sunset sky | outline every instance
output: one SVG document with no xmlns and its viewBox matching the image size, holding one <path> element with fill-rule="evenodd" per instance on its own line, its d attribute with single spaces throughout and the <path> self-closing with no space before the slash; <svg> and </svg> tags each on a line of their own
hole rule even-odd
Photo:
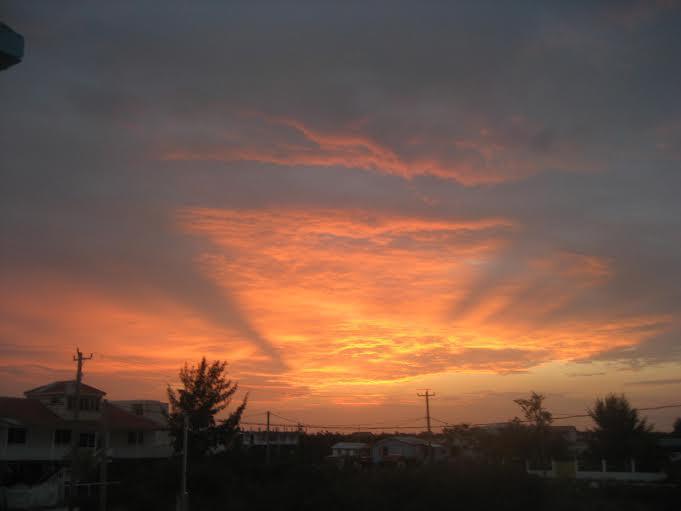
<svg viewBox="0 0 681 511">
<path fill-rule="evenodd" d="M 267 410 L 315 424 L 423 423 L 422 388 L 433 390 L 432 415 L 444 421 L 501 422 L 520 413 L 512 400 L 535 390 L 547 395 L 547 407 L 556 414 L 579 413 L 605 392 L 624 392 L 639 408 L 681 401 L 681 1 L 527 2 L 162 2 L 38 2 L 4 1 L 0 18 L 26 38 L 25 61 L 0 73 L 0 395 L 15 395 L 48 381 L 73 378 L 75 346 L 95 357 L 85 365 L 85 381 L 106 390 L 110 399 L 161 398 L 183 364 L 205 357 L 229 361 L 230 374 L 251 397 L 247 416 Z M 680 408 L 649 412 L 649 419 L 664 431 L 681 412 Z"/>
</svg>

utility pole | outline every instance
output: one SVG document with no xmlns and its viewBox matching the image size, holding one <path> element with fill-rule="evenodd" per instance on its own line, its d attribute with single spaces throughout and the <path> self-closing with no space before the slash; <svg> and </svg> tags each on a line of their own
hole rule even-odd
<svg viewBox="0 0 681 511">
<path fill-rule="evenodd" d="M 429 393 L 430 389 L 426 389 L 424 394 L 417 393 L 417 397 L 424 397 L 426 405 L 426 412 L 427 430 L 429 434 L 432 434 L 431 423 L 429 404 L 429 398 L 436 395 L 433 393 Z"/>
<path fill-rule="evenodd" d="M 183 451 L 182 462 L 181 485 L 181 493 L 180 497 L 181 501 L 181 511 L 188 511 L 187 475 L 188 443 L 189 417 L 185 412 L 184 416 L 183 435 Z"/>
<path fill-rule="evenodd" d="M 68 506 L 70 511 L 74 509 L 75 495 L 77 491 L 77 484 L 79 481 L 79 463 L 78 452 L 80 431 L 78 422 L 79 418 L 80 400 L 80 390 L 82 379 L 82 372 L 83 362 L 94 358 L 92 353 L 88 356 L 84 356 L 77 347 L 77 355 L 73 356 L 73 361 L 77 362 L 77 369 L 74 394 L 73 399 L 73 423 L 71 442 L 71 472 L 69 494 L 69 502 Z"/>
<path fill-rule="evenodd" d="M 107 501 L 107 481 L 108 477 L 107 473 L 108 469 L 108 462 L 109 438 L 108 425 L 104 416 L 102 419 L 102 429 L 101 427 L 102 440 L 100 456 L 100 466 L 99 511 L 106 511 Z"/>
<path fill-rule="evenodd" d="M 267 411 L 266 428 L 266 439 L 265 437 L 266 445 L 266 465 L 270 465 L 270 411 Z"/>
</svg>

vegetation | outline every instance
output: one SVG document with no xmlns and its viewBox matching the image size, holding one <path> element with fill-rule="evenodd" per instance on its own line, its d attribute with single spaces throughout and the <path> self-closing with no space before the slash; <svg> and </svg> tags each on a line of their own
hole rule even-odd
<svg viewBox="0 0 681 511">
<path fill-rule="evenodd" d="M 545 399 L 544 395 L 532 392 L 529 399 L 517 399 L 513 401 L 520 406 L 526 421 L 534 426 L 538 430 L 546 430 L 547 426 L 551 424 L 553 420 L 552 414 L 544 407 L 543 403 Z"/>
<path fill-rule="evenodd" d="M 554 416 L 544 406 L 545 396 L 533 392 L 528 399 L 517 399 L 524 421 L 518 418 L 496 428 L 482 428 L 463 423 L 444 428 L 442 434 L 430 438 L 449 446 L 454 457 L 446 463 L 417 465 L 404 468 L 360 464 L 339 466 L 326 462 L 333 443 L 344 441 L 376 442 L 389 434 L 354 433 L 347 435 L 325 431 L 314 434 L 301 433 L 300 442 L 296 449 L 274 450 L 270 466 L 264 463 L 264 451 L 256 448 L 245 449 L 233 440 L 246 404 L 246 399 L 223 421 L 217 424 L 216 414 L 228 407 L 238 386 L 226 377 L 226 363 L 218 361 L 210 363 L 204 359 L 196 366 L 185 366 L 179 374 L 184 387 L 178 391 L 168 390 L 171 407 L 170 421 L 177 449 L 181 449 L 182 420 L 189 416 L 193 457 L 189 464 L 188 485 L 192 510 L 254 510 L 265 509 L 296 510 L 408 510 L 449 508 L 454 501 L 457 507 L 485 510 L 494 509 L 610 510 L 670 509 L 681 500 L 681 487 L 652 488 L 612 485 L 597 487 L 575 480 L 547 480 L 527 475 L 524 460 L 560 459 L 567 456 L 567 443 L 551 424 Z M 171 459 L 145 462 L 135 461 L 113 467 L 111 476 L 121 484 L 111 488 L 111 508 L 129 511 L 173 508 L 179 484 L 180 456 Z M 589 412 L 597 427 L 591 433 L 592 454 L 605 457 L 638 455 L 644 447 L 652 429 L 623 396 L 611 395 L 597 400 Z M 232 448 L 217 452 L 212 448 L 223 443 Z"/>
<path fill-rule="evenodd" d="M 237 442 L 230 444 L 233 448 L 208 456 L 197 457 L 189 463 L 188 482 L 191 508 L 202 510 L 252 510 L 268 509 L 291 510 L 392 510 L 446 509 L 453 506 L 481 510 L 525 510 L 529 508 L 576 511 L 597 509 L 607 511 L 663 510 L 674 509 L 681 500 L 681 486 L 643 487 L 615 484 L 596 486 L 577 480 L 548 480 L 527 475 L 524 464 L 526 459 L 538 459 L 537 434 L 545 434 L 545 454 L 556 460 L 566 454 L 565 441 L 550 426 L 552 416 L 544 406 L 544 396 L 533 392 L 529 399 L 517 399 L 527 423 L 517 419 L 492 430 L 465 424 L 450 426 L 432 440 L 448 444 L 456 457 L 446 463 L 418 465 L 401 468 L 394 466 L 381 467 L 362 464 L 338 466 L 325 461 L 332 445 L 340 441 L 376 442 L 388 434 L 355 433 L 344 435 L 326 431 L 313 434 L 301 433 L 300 443 L 291 453 L 274 450 L 271 465 L 264 464 L 264 452 L 255 448 L 242 449 Z M 179 484 L 180 459 L 130 463 L 113 467 L 111 477 L 121 483 L 111 488 L 111 508 L 129 511 L 173 508 Z M 204 360 L 197 367 L 185 368 L 181 374 L 185 389 L 176 395 L 172 411 L 178 415 L 184 409 L 196 413 L 197 423 L 208 429 L 215 424 L 213 411 L 227 406 L 236 386 L 224 377 L 224 363 L 209 364 Z M 613 443 L 650 434 L 650 428 L 623 396 L 610 396 L 597 400 L 590 412 L 598 428 L 592 434 L 596 446 L 606 449 Z M 246 401 L 230 415 L 236 425 Z M 612 427 L 623 419 L 628 428 Z M 638 445 L 632 440 L 624 445 Z"/>
<path fill-rule="evenodd" d="M 248 396 L 226 419 L 217 424 L 215 415 L 229 406 L 233 396 L 238 389 L 238 385 L 227 378 L 226 371 L 227 363 L 219 360 L 209 363 L 204 356 L 196 366 L 185 365 L 180 371 L 179 375 L 183 388 L 176 391 L 169 386 L 167 392 L 170 405 L 169 423 L 176 453 L 182 451 L 184 421 L 186 416 L 189 422 L 189 434 L 190 454 L 192 458 L 202 457 L 220 445 L 228 445 L 235 439 L 241 417 L 246 407 Z"/>
<path fill-rule="evenodd" d="M 575 481 L 550 481 L 526 475 L 520 467 L 469 462 L 398 469 L 347 470 L 324 464 L 304 463 L 273 464 L 270 468 L 252 460 L 246 454 L 234 452 L 204 458 L 190 466 L 189 485 L 191 509 L 206 511 L 217 510 L 246 511 L 269 510 L 371 510 L 414 511 L 424 509 L 442 509 L 509 510 L 548 509 L 559 511 L 601 510 L 605 511 L 666 510 L 676 509 L 681 497 L 679 488 L 652 488 L 609 486 L 597 488 Z M 155 509 L 173 509 L 180 465 L 168 463 L 130 465 L 121 476 L 121 484 L 111 489 L 111 508 L 131 511 Z"/>
<path fill-rule="evenodd" d="M 639 417 L 638 411 L 631 406 L 627 398 L 623 395 L 610 394 L 603 398 L 598 398 L 588 412 L 595 423 L 596 427 L 591 433 L 589 445 L 592 454 L 599 458 L 620 461 L 636 457 L 644 456 L 654 450 L 653 439 L 651 435 L 652 426 L 648 424 L 645 419 Z"/>
</svg>

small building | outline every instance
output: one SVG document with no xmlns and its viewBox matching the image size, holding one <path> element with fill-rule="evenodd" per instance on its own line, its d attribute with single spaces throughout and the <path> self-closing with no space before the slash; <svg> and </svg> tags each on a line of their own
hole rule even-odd
<svg viewBox="0 0 681 511">
<path fill-rule="evenodd" d="M 261 430 L 253 431 L 241 431 L 241 438 L 242 446 L 249 448 L 254 447 L 270 445 L 270 446 L 287 447 L 295 447 L 299 444 L 301 432 L 297 430 L 291 431 L 270 430 L 269 432 Z"/>
<path fill-rule="evenodd" d="M 671 462 L 677 463 L 681 462 L 681 437 L 666 437 L 658 439 L 657 444 L 658 447 Z"/>
<path fill-rule="evenodd" d="M 333 445 L 331 449 L 332 451 L 331 457 L 336 458 L 368 458 L 371 454 L 371 448 L 367 443 L 359 442 L 340 442 Z"/>
<path fill-rule="evenodd" d="M 440 444 L 434 443 L 424 439 L 410 436 L 394 436 L 376 442 L 371 449 L 373 462 L 377 464 L 390 463 L 422 463 L 429 460 L 435 462 L 445 460 L 448 455 L 448 451 L 446 447 Z"/>
<path fill-rule="evenodd" d="M 269 452 L 270 459 L 280 460 L 293 459 L 299 452 L 300 443 L 302 431 L 297 429 L 293 430 L 287 430 L 273 429 L 268 432 L 263 430 L 244 430 L 240 432 L 240 440 L 242 448 L 246 449 L 251 455 L 265 459 Z"/>
</svg>

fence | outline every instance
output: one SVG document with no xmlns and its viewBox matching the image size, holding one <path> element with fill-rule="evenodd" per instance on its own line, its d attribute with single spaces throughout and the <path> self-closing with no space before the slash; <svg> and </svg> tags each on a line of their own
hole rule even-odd
<svg viewBox="0 0 681 511">
<path fill-rule="evenodd" d="M 551 467 L 543 469 L 532 469 L 528 461 L 526 464 L 526 473 L 549 478 L 570 478 L 583 480 L 637 482 L 657 482 L 664 481 L 667 477 L 666 472 L 637 472 L 636 461 L 632 459 L 628 471 L 609 471 L 606 460 L 601 460 L 601 470 L 580 470 L 580 468 L 578 460 L 563 462 L 551 461 Z"/>
</svg>

